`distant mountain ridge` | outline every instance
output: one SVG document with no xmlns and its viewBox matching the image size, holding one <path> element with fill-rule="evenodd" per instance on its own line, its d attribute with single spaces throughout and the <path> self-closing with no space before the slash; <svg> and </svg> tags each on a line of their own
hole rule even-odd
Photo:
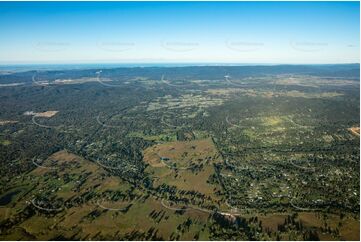
<svg viewBox="0 0 361 242">
<path fill-rule="evenodd" d="M 5 84 L 19 82 L 31 83 L 34 75 L 39 76 L 37 78 L 52 81 L 58 79 L 65 79 L 89 77 L 96 77 L 96 72 L 102 69 L 102 77 L 113 78 L 120 80 L 124 80 L 141 76 L 157 80 L 163 75 L 170 79 L 201 79 L 216 80 L 222 79 L 226 75 L 236 78 L 243 78 L 249 76 L 280 75 L 284 74 L 305 75 L 311 75 L 323 77 L 333 77 L 353 79 L 359 80 L 360 76 L 360 64 L 328 64 L 326 65 L 263 65 L 241 66 L 194 66 L 172 67 L 129 67 L 89 69 L 50 70 L 37 72 L 36 70 L 30 71 L 0 74 L 0 84 Z"/>
</svg>

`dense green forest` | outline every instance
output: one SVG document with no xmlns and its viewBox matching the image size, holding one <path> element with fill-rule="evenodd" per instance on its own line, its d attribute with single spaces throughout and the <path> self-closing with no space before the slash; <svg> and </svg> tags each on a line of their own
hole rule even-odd
<svg viewBox="0 0 361 242">
<path fill-rule="evenodd" d="M 359 64 L 344 65 L 317 65 L 161 67 L 24 71 L 0 73 L 0 239 L 57 240 L 63 239 L 152 240 L 359 240 L 360 178 L 360 146 L 359 133 L 360 99 Z"/>
</svg>

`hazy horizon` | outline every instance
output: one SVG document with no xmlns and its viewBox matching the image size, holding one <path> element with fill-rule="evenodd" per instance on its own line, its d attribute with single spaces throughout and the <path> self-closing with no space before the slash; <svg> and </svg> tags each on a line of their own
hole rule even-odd
<svg viewBox="0 0 361 242">
<path fill-rule="evenodd" d="M 0 28 L 2 35 L 0 42 L 0 63 L 9 65 L 26 64 L 47 64 L 138 63 L 216 63 L 237 64 L 241 63 L 264 64 L 320 64 L 359 63 L 359 2 L 141 2 L 0 2 Z"/>
</svg>

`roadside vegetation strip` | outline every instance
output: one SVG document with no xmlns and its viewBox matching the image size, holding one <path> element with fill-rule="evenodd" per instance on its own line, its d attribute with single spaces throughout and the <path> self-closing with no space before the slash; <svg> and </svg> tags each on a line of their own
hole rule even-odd
<svg viewBox="0 0 361 242">
<path fill-rule="evenodd" d="M 186 211 L 190 209 L 196 210 L 202 212 L 210 214 L 214 213 L 218 213 L 222 215 L 231 216 L 240 216 L 241 214 L 241 213 L 229 211 L 220 211 L 207 209 L 196 206 L 194 206 L 184 205 L 185 208 L 178 208 L 170 207 L 170 206 L 165 204 L 165 201 L 167 200 L 162 199 L 161 202 L 161 204 L 164 208 L 175 211 Z"/>
<path fill-rule="evenodd" d="M 190 166 L 182 167 L 175 167 L 168 164 L 164 161 L 164 159 L 157 154 L 160 158 L 161 163 L 171 169 L 178 170 L 184 170 L 191 169 L 197 165 L 195 164 Z"/>
<path fill-rule="evenodd" d="M 305 170 L 312 171 L 314 172 L 316 169 L 315 167 L 306 167 L 295 164 L 294 164 L 292 160 L 291 159 L 290 164 L 291 164 L 297 168 Z"/>
<path fill-rule="evenodd" d="M 152 176 L 153 178 L 158 179 L 158 180 L 166 177 L 174 173 L 173 172 L 172 170 L 169 170 L 169 172 L 162 175 L 154 176 Z"/>
<path fill-rule="evenodd" d="M 245 208 L 238 208 L 233 206 L 228 202 L 229 198 L 225 201 L 225 203 L 224 204 L 230 208 L 230 211 L 222 212 L 223 213 L 228 213 L 232 215 L 243 215 L 239 212 L 242 211 L 249 211 L 249 209 Z"/>
<path fill-rule="evenodd" d="M 230 76 L 229 75 L 225 75 L 224 77 L 226 82 L 232 85 L 236 86 L 245 87 L 246 85 L 238 83 L 234 83 L 234 82 L 230 80 Z"/>
<path fill-rule="evenodd" d="M 103 209 L 113 211 L 125 211 L 127 208 L 131 203 L 130 203 L 124 207 L 119 208 L 115 208 L 107 207 L 103 205 L 98 201 L 100 200 L 97 200 L 96 203 L 96 205 L 102 208 Z"/>
<path fill-rule="evenodd" d="M 298 206 L 293 203 L 293 199 L 291 199 L 290 202 L 291 206 L 298 210 L 305 211 L 316 211 L 321 210 L 323 209 L 317 208 L 303 208 Z"/>
<path fill-rule="evenodd" d="M 36 72 L 32 77 L 32 83 L 38 85 L 39 85 L 35 79 L 36 75 Z"/>
<path fill-rule="evenodd" d="M 46 81 L 41 82 L 36 80 L 36 78 L 38 71 L 36 71 L 36 72 L 32 77 L 32 83 L 38 86 L 46 86 L 50 84 L 48 83 L 50 82 Z"/>
<path fill-rule="evenodd" d="M 233 206 L 229 204 L 228 199 L 225 201 L 225 204 L 232 210 L 238 210 L 238 208 Z"/>
<path fill-rule="evenodd" d="M 170 210 L 177 211 L 185 211 L 189 209 L 189 208 L 187 205 L 186 208 L 174 208 L 169 206 L 164 203 L 165 200 L 163 198 L 161 201 L 161 205 L 166 208 Z"/>
<path fill-rule="evenodd" d="M 52 126 L 40 124 L 37 122 L 35 118 L 38 116 L 34 115 L 32 118 L 33 125 L 34 124 L 38 126 L 44 128 L 49 128 L 47 129 L 55 128 L 53 129 L 58 128 L 61 126 Z"/>
<path fill-rule="evenodd" d="M 230 215 L 236 216 L 240 216 L 241 214 L 241 213 L 229 211 L 212 210 L 201 208 L 200 207 L 188 206 L 189 208 L 203 212 L 208 213 L 218 213 L 223 215 L 232 216 Z"/>
<path fill-rule="evenodd" d="M 31 200 L 31 204 L 38 209 L 41 210 L 49 212 L 58 212 L 64 210 L 64 207 L 63 206 L 59 208 L 45 208 L 40 206 L 35 202 L 35 198 Z"/>
<path fill-rule="evenodd" d="M 287 120 L 297 127 L 302 128 L 314 128 L 315 126 L 306 125 L 302 125 L 295 122 L 292 118 L 288 117 L 286 117 Z"/>
<path fill-rule="evenodd" d="M 215 212 L 211 210 L 198 207 L 189 206 L 189 208 L 192 208 L 190 209 L 196 210 L 207 213 L 213 213 Z"/>
<path fill-rule="evenodd" d="M 37 163 L 36 163 L 34 159 L 32 159 L 32 163 L 36 166 L 40 168 L 49 169 L 58 169 L 55 167 L 49 167 L 41 165 Z"/>
<path fill-rule="evenodd" d="M 294 204 L 294 200 L 296 200 L 297 196 L 298 195 L 293 195 L 289 201 L 290 205 L 294 208 L 301 211 L 319 211 L 323 209 L 320 208 L 308 208 L 300 207 Z"/>
<path fill-rule="evenodd" d="M 96 118 L 96 119 L 98 123 L 99 124 L 104 127 L 109 128 L 121 128 L 125 126 L 123 125 L 110 125 L 106 124 L 100 120 L 100 113 Z"/>
<path fill-rule="evenodd" d="M 194 85 L 192 83 L 184 84 L 179 84 L 181 85 L 177 84 L 173 84 L 169 81 L 164 80 L 164 75 L 162 75 L 161 80 L 161 82 L 166 84 L 167 85 L 174 87 L 181 87 L 179 88 L 185 87 L 189 87 Z"/>
<path fill-rule="evenodd" d="M 243 166 L 238 166 L 228 163 L 230 162 L 226 159 L 224 162 L 225 165 L 240 171 L 241 170 L 250 170 L 253 168 L 246 166 L 247 167 Z M 225 176 L 229 176 L 229 174 L 226 174 L 226 175 L 222 173 L 220 173 L 220 175 Z M 231 175 L 232 177 L 235 175 Z"/>
<path fill-rule="evenodd" d="M 207 213 L 213 213 L 213 211 L 211 210 L 206 209 L 198 207 L 188 206 L 189 205 L 185 205 L 184 204 L 185 208 L 174 208 L 169 206 L 164 203 L 165 200 L 163 198 L 161 201 L 161 205 L 166 208 L 170 210 L 177 211 L 185 211 L 191 209 L 196 210 Z"/>
<path fill-rule="evenodd" d="M 234 127 L 241 128 L 245 128 L 242 126 L 234 124 L 229 121 L 229 116 L 225 116 L 227 117 L 225 119 L 228 124 Z"/>
<path fill-rule="evenodd" d="M 103 164 L 98 160 L 100 159 L 96 159 L 96 163 L 100 165 L 102 167 L 107 169 L 116 170 L 120 170 L 124 168 L 122 167 L 108 166 Z"/>
<path fill-rule="evenodd" d="M 102 85 L 109 87 L 121 87 L 124 86 L 120 84 L 118 85 L 117 85 L 106 83 L 102 81 L 101 80 L 101 76 L 100 78 L 102 71 L 102 70 L 98 71 L 96 73 L 96 78 L 97 82 L 101 84 Z"/>
<path fill-rule="evenodd" d="M 228 174 L 225 173 L 221 173 L 220 171 L 220 174 L 219 172 L 220 176 L 225 177 L 232 177 L 233 179 L 234 175 L 230 174 L 226 173 Z"/>
<path fill-rule="evenodd" d="M 162 123 L 168 126 L 169 127 L 173 128 L 177 128 L 178 126 L 170 124 L 164 120 L 165 115 L 164 114 L 161 118 L 161 123 Z"/>
</svg>

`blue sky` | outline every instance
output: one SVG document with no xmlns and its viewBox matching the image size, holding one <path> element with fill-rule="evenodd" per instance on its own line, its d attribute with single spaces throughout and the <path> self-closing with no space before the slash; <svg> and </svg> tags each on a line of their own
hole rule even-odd
<svg viewBox="0 0 361 242">
<path fill-rule="evenodd" d="M 45 63 L 158 63 L 162 62 L 177 63 L 189 62 L 194 63 L 330 63 L 352 63 L 359 62 L 360 22 L 359 2 L 0 2 L 0 64 Z"/>
</svg>

